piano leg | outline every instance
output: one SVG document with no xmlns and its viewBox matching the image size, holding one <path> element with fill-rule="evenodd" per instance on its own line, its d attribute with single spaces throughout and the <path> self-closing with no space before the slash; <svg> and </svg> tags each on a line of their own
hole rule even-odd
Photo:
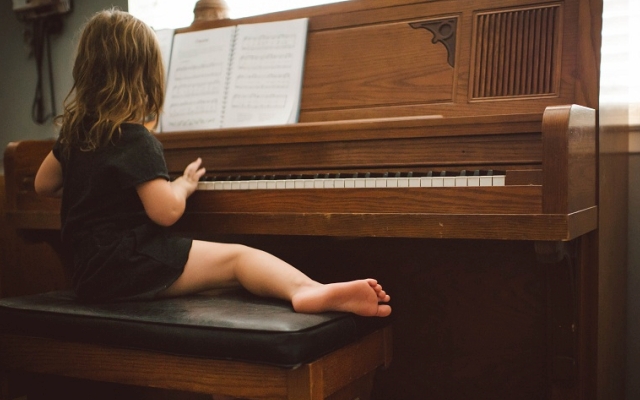
<svg viewBox="0 0 640 400">
<path fill-rule="evenodd" d="M 9 379 L 8 374 L 5 370 L 0 370 L 0 400 L 8 400 L 10 399 L 9 394 Z"/>
<path fill-rule="evenodd" d="M 0 369 L 0 400 L 7 400 L 22 399 L 26 398 L 28 383 L 28 379 L 25 375 L 14 372 L 10 373 Z"/>
</svg>

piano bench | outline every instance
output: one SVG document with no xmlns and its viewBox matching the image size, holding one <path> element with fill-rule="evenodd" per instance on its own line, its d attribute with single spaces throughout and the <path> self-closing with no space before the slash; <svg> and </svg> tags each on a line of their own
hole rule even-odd
<svg viewBox="0 0 640 400">
<path fill-rule="evenodd" d="M 98 381 L 210 394 L 215 399 L 219 396 L 248 399 L 323 399 L 340 400 L 369 398 L 376 370 L 389 364 L 391 357 L 391 325 L 388 318 L 366 318 L 344 313 L 300 314 L 293 311 L 289 303 L 257 297 L 240 290 L 213 295 L 201 295 L 144 302 L 126 302 L 103 304 L 85 304 L 77 302 L 71 292 L 54 292 L 20 297 L 0 299 L 0 400 L 9 400 L 10 374 L 16 371 L 47 374 Z"/>
</svg>

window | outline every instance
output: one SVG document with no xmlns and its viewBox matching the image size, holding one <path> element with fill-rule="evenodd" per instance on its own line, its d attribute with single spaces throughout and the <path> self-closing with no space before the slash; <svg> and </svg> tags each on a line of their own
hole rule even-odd
<svg viewBox="0 0 640 400">
<path fill-rule="evenodd" d="M 640 63 L 640 53 L 638 49 L 640 45 L 640 3 L 636 0 L 604 0 L 601 59 L 600 104 L 624 104 L 629 106 L 629 113 L 630 125 L 640 125 L 640 76 L 637 72 L 637 67 Z"/>
<path fill-rule="evenodd" d="M 193 10 L 197 0 L 128 0 L 128 6 L 129 12 L 144 21 L 155 29 L 177 28 L 184 27 L 191 25 L 194 17 Z M 225 0 L 230 10 L 230 18 L 234 19 L 284 10 L 337 2 L 345 0 L 273 0 L 266 1 L 244 0 Z"/>
</svg>

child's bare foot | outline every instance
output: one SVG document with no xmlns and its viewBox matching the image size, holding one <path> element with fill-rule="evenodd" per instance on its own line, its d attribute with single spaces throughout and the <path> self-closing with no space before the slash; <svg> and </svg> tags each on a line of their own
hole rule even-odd
<svg viewBox="0 0 640 400">
<path fill-rule="evenodd" d="M 385 317 L 391 314 L 391 306 L 384 304 L 380 304 L 380 302 L 387 303 L 390 298 L 375 279 L 367 279 L 363 280 L 359 280 L 306 287 L 295 293 L 292 299 L 293 308 L 298 312 L 313 313 L 328 311 L 339 311 L 350 312 L 364 316 L 374 316 Z"/>
</svg>

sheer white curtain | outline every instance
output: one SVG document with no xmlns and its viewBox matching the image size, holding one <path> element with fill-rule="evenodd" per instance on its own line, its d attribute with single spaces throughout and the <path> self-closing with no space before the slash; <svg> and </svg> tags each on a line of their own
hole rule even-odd
<svg viewBox="0 0 640 400">
<path fill-rule="evenodd" d="M 629 116 L 631 125 L 640 125 L 640 0 L 604 0 L 602 42 L 602 50 L 600 92 L 601 104 L 629 104 Z"/>
</svg>

